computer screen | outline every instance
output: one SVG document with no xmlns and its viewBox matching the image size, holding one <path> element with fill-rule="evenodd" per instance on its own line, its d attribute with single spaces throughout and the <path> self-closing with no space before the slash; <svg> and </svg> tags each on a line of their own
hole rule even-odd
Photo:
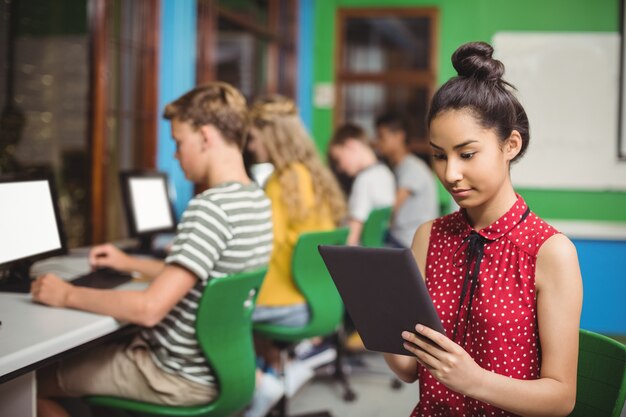
<svg viewBox="0 0 626 417">
<path fill-rule="evenodd" d="M 120 172 L 120 177 L 124 209 L 130 236 L 143 239 L 142 245 L 149 244 L 145 241 L 150 239 L 157 233 L 171 232 L 175 230 L 176 223 L 171 202 L 169 197 L 167 176 L 164 172 L 132 170 Z"/>
<path fill-rule="evenodd" d="M 36 178 L 0 178 L 0 265 L 3 281 L 15 281 L 24 280 L 28 283 L 28 270 L 31 264 L 36 260 L 55 255 L 66 253 L 66 246 L 59 212 L 56 202 L 56 192 L 51 178 L 38 177 Z"/>
</svg>

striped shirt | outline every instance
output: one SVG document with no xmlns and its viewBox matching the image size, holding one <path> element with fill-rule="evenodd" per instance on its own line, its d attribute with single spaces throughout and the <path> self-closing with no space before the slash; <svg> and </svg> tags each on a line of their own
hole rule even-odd
<svg viewBox="0 0 626 417">
<path fill-rule="evenodd" d="M 198 195 L 191 200 L 178 226 L 176 237 L 165 263 L 179 265 L 194 273 L 198 279 L 195 285 L 178 303 L 161 322 L 152 328 L 143 330 L 141 334 L 150 347 L 151 357 L 164 372 L 177 374 L 191 381 L 215 387 L 215 379 L 210 366 L 202 352 L 196 337 L 195 321 L 201 295 L 209 279 L 220 278 L 247 270 L 256 269 L 267 265 L 272 247 L 273 239 L 270 202 L 261 189 L 253 183 L 247 185 L 231 182 L 210 189 Z"/>
</svg>

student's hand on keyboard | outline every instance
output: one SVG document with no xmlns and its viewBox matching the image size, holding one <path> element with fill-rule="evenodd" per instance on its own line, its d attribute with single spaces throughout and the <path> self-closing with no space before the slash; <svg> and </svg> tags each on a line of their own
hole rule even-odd
<svg viewBox="0 0 626 417">
<path fill-rule="evenodd" d="M 60 278 L 54 274 L 46 274 L 39 277 L 31 284 L 31 294 L 34 301 L 44 304 L 56 307 L 66 307 L 67 303 L 67 298 L 73 286 Z"/>
<path fill-rule="evenodd" d="M 130 267 L 128 267 L 131 257 L 113 245 L 111 244 L 102 244 L 104 245 L 99 245 L 92 248 L 89 253 L 89 263 L 92 268 L 95 269 L 106 267 L 122 271 L 128 271 Z"/>
</svg>

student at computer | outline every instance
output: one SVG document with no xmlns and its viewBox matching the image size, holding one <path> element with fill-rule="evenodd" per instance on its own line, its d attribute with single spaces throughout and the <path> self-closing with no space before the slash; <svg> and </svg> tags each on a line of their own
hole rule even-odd
<svg viewBox="0 0 626 417">
<path fill-rule="evenodd" d="M 411 153 L 407 143 L 408 139 L 408 130 L 405 119 L 396 113 L 388 113 L 377 117 L 375 122 L 377 135 L 375 144 L 378 152 L 392 167 L 396 180 L 397 188 L 392 218 L 386 242 L 389 246 L 400 247 L 410 247 L 414 233 L 419 225 L 435 218 L 439 215 L 437 189 L 434 176 L 426 163 Z"/>
<path fill-rule="evenodd" d="M 304 232 L 334 229 L 345 216 L 345 198 L 333 174 L 323 163 L 298 114 L 295 102 L 285 97 L 276 95 L 258 99 L 251 108 L 252 132 L 248 147 L 258 163 L 268 162 L 273 164 L 274 170 L 266 184 L 265 190 L 272 203 L 274 230 L 274 247 L 265 279 L 258 296 L 253 321 L 268 322 L 284 326 L 301 327 L 309 321 L 309 313 L 305 298 L 295 285 L 291 270 L 293 251 L 300 234 Z M 252 406 L 246 413 L 246 417 L 263 416 L 275 401 L 280 398 L 282 386 L 271 373 L 260 374 Z M 275 367 L 278 360 L 277 352 L 268 344 L 263 345 L 258 341 L 257 346 L 265 358 Z M 306 378 L 306 368 L 295 365 L 285 373 L 295 375 L 292 387 Z M 309 370 L 309 378 L 313 373 Z"/>
<path fill-rule="evenodd" d="M 95 394 L 120 396 L 148 402 L 175 405 L 191 405 L 211 402 L 218 390 L 212 370 L 202 354 L 194 333 L 195 315 L 198 301 L 208 280 L 263 266 L 268 262 L 272 244 L 271 204 L 262 190 L 248 178 L 243 164 L 242 151 L 249 126 L 246 102 L 240 91 L 225 83 L 215 82 L 195 88 L 166 106 L 163 117 L 171 121 L 172 135 L 176 143 L 175 156 L 188 179 L 209 188 L 191 200 L 181 219 L 171 252 L 164 262 L 133 258 L 109 245 L 94 247 L 90 254 L 91 265 L 112 267 L 124 271 L 138 271 L 154 277 L 149 287 L 142 291 L 105 290 L 75 287 L 50 274 L 39 278 L 32 285 L 32 296 L 35 301 L 52 306 L 74 308 L 107 315 L 146 327 L 129 343 L 114 343 L 93 348 L 38 374 L 38 416 L 67 415 L 51 398 Z"/>
<path fill-rule="evenodd" d="M 575 404 L 579 328 L 582 299 L 582 283 L 575 247 L 568 239 L 532 212 L 522 197 L 513 190 L 510 173 L 511 164 L 522 157 L 529 143 L 529 123 L 525 111 L 513 93 L 513 87 L 502 78 L 504 65 L 492 58 L 493 48 L 486 43 L 474 42 L 460 46 L 451 58 L 458 75 L 442 85 L 433 98 L 428 116 L 429 137 L 434 159 L 434 170 L 461 209 L 454 213 L 421 225 L 415 236 L 413 250 L 447 335 L 419 325 L 402 333 L 406 348 L 414 357 L 385 354 L 386 361 L 399 377 L 410 382 L 419 379 L 420 400 L 411 416 L 459 416 L 568 415 Z"/>
<path fill-rule="evenodd" d="M 349 234 L 347 242 L 350 246 L 359 244 L 364 223 L 373 209 L 393 206 L 395 197 L 395 181 L 392 171 L 384 164 L 379 162 L 365 131 L 359 125 L 348 123 L 337 128 L 329 144 L 329 155 L 335 162 L 338 170 L 354 179 L 348 200 L 348 220 Z"/>
</svg>

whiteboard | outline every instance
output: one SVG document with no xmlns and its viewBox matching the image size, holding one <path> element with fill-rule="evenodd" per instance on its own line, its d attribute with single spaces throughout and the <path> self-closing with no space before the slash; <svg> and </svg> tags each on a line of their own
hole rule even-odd
<svg viewBox="0 0 626 417">
<path fill-rule="evenodd" d="M 622 35 L 621 44 L 621 65 L 620 72 L 621 76 L 620 85 L 620 93 L 621 107 L 619 141 L 619 157 L 624 160 L 626 160 L 626 41 L 624 38 L 626 31 L 626 1 L 622 0 L 621 4 L 622 14 L 623 12 L 621 23 L 621 37 Z"/>
<path fill-rule="evenodd" d="M 618 141 L 619 61 L 620 35 L 616 33 L 500 32 L 493 37 L 494 57 L 502 61 L 506 69 L 504 78 L 518 88 L 518 97 L 526 110 L 530 121 L 531 139 L 526 156 L 512 167 L 512 179 L 516 186 L 540 188 L 595 189 L 611 189 L 626 190 L 626 163 L 618 160 L 617 145 Z"/>
</svg>

